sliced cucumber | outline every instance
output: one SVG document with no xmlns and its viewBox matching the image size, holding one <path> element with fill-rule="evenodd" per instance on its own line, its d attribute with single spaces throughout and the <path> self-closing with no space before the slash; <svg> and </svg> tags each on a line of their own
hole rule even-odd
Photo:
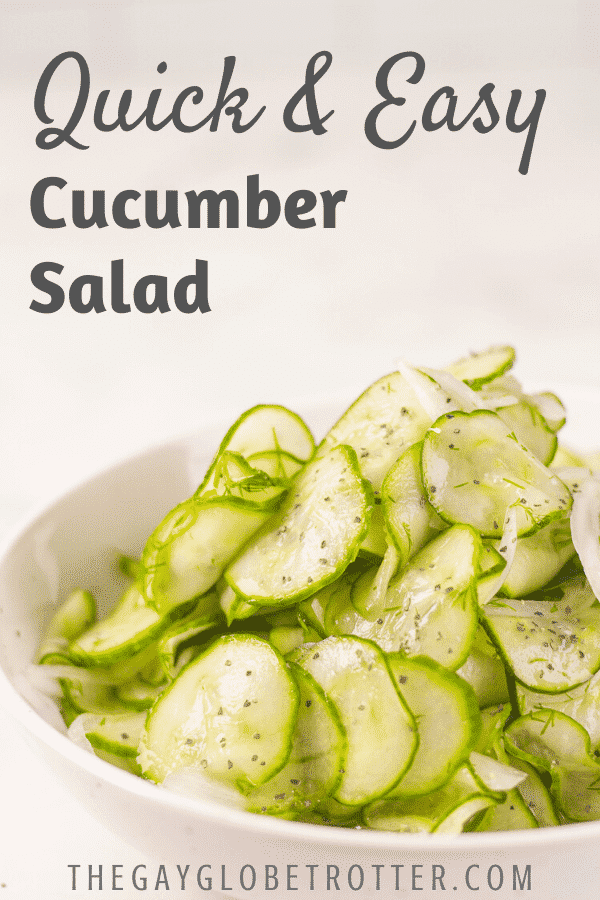
<svg viewBox="0 0 600 900">
<path fill-rule="evenodd" d="M 481 718 L 475 694 L 465 681 L 426 657 L 408 659 L 399 654 L 389 654 L 388 664 L 403 696 L 418 724 L 419 744 L 414 758 L 408 770 L 388 796 L 399 797 L 410 797 L 426 794 L 443 786 L 469 757 L 477 741 L 481 728 Z"/>
<path fill-rule="evenodd" d="M 227 450 L 221 454 L 215 468 L 215 489 L 198 495 L 193 499 L 207 499 L 217 497 L 234 497 L 262 505 L 267 505 L 277 501 L 283 491 L 287 489 L 290 479 L 283 477 L 272 477 L 260 468 L 255 468 L 239 453 Z"/>
<path fill-rule="evenodd" d="M 479 410 L 472 413 L 449 413 L 439 418 L 425 436 L 422 454 L 422 474 L 429 501 L 443 519 L 449 522 L 470 524 L 486 537 L 499 536 L 508 507 L 516 506 L 518 535 L 528 534 L 555 518 L 562 517 L 572 504 L 571 495 L 563 483 L 520 443 L 495 413 Z"/>
<path fill-rule="evenodd" d="M 474 830 L 492 832 L 530 829 L 539 827 L 536 817 L 521 795 L 517 788 L 507 791 L 507 796 L 504 802 L 487 809 L 478 825 Z"/>
<path fill-rule="evenodd" d="M 579 724 L 569 717 L 555 710 L 541 709 L 515 720 L 506 731 L 506 743 L 509 753 L 535 766 L 543 768 L 550 772 L 552 779 L 551 792 L 561 812 L 572 821 L 592 821 L 600 818 L 600 764 L 591 751 L 589 735 Z"/>
<path fill-rule="evenodd" d="M 53 615 L 45 631 L 43 640 L 40 645 L 37 652 L 37 662 L 50 664 L 64 661 L 70 644 L 94 624 L 96 617 L 96 606 L 92 594 L 88 591 L 78 589 L 72 592 Z"/>
<path fill-rule="evenodd" d="M 528 777 L 519 785 L 517 789 L 528 810 L 534 815 L 539 827 L 555 826 L 560 824 L 549 793 L 542 780 L 536 768 L 524 760 L 511 756 L 507 756 L 510 765 L 525 772 Z"/>
<path fill-rule="evenodd" d="M 563 567 L 574 554 L 575 550 L 571 537 L 571 530 L 568 518 L 554 520 L 533 534 L 518 539 L 512 564 L 499 591 L 501 595 L 509 597 L 522 597 L 544 587 Z"/>
<path fill-rule="evenodd" d="M 421 797 L 382 799 L 368 806 L 363 814 L 365 823 L 368 827 L 380 830 L 409 833 L 426 833 L 459 834 L 476 814 L 492 806 L 496 805 L 504 799 L 504 795 L 491 792 L 475 775 L 470 765 L 466 764 L 460 768 L 450 780 L 442 788 Z"/>
<path fill-rule="evenodd" d="M 410 562 L 405 570 L 390 583 L 385 602 L 387 609 L 401 612 L 393 625 L 402 650 L 410 655 L 427 655 L 447 668 L 455 669 L 462 665 L 467 658 L 477 625 L 476 567 L 481 547 L 480 537 L 469 526 L 457 525 L 443 532 L 427 544 Z"/>
<path fill-rule="evenodd" d="M 413 556 L 438 532 L 446 527 L 427 499 L 421 475 L 421 457 L 422 443 L 414 445 L 404 452 L 391 468 L 385 478 L 381 490 L 383 511 L 387 530 L 399 553 L 402 566 Z"/>
<path fill-rule="evenodd" d="M 291 662 L 290 668 L 300 692 L 297 724 L 294 732 L 291 751 L 287 763 L 274 777 L 259 787 L 250 789 L 247 793 L 247 808 L 251 811 L 279 815 L 291 810 L 305 811 L 312 808 L 335 791 L 341 780 L 347 749 L 346 735 L 336 708 L 327 698 L 323 690 L 306 670 Z"/>
<path fill-rule="evenodd" d="M 482 611 L 486 628 L 518 682 L 541 693 L 561 693 L 589 680 L 600 667 L 600 606 L 588 586 L 580 579 L 575 579 L 561 600 L 510 600 L 499 607 L 489 603 Z"/>
<path fill-rule="evenodd" d="M 410 765 L 418 744 L 416 724 L 402 697 L 391 674 L 383 654 L 373 643 L 350 637 L 330 637 L 300 653 L 297 662 L 310 673 L 321 686 L 338 711 L 348 739 L 347 754 L 340 783 L 333 795 L 341 803 L 352 806 L 360 806 L 384 794 L 396 784 Z"/>
<path fill-rule="evenodd" d="M 192 498 L 173 509 L 149 538 L 142 556 L 144 596 L 148 605 L 162 613 L 167 612 L 205 594 L 216 582 L 231 559 L 257 530 L 263 524 L 272 516 L 272 505 L 262 506 L 234 497 L 222 497 L 198 501 Z"/>
<path fill-rule="evenodd" d="M 566 424 L 566 410 L 561 400 L 554 393 L 546 391 L 529 395 L 528 399 L 535 405 L 550 429 L 556 433 Z"/>
<path fill-rule="evenodd" d="M 253 453 L 246 457 L 248 463 L 255 468 L 264 472 L 272 478 L 291 480 L 303 466 L 306 460 L 298 457 L 290 453 L 283 450 L 266 450 Z"/>
<path fill-rule="evenodd" d="M 300 626 L 280 625 L 271 629 L 269 633 L 269 640 L 282 656 L 286 656 L 291 652 L 302 645 L 304 641 L 304 631 Z"/>
<path fill-rule="evenodd" d="M 600 672 L 597 672 L 593 677 L 579 686 L 558 694 L 545 694 L 533 691 L 517 684 L 517 694 L 520 713 L 524 715 L 542 708 L 558 710 L 578 722 L 589 734 L 592 748 L 600 750 Z"/>
<path fill-rule="evenodd" d="M 479 604 L 483 605 L 491 599 L 496 592 L 496 585 L 498 577 L 503 571 L 505 566 L 505 559 L 497 550 L 492 541 L 487 541 L 482 544 L 478 563 L 477 591 Z"/>
<path fill-rule="evenodd" d="M 461 359 L 447 367 L 448 371 L 455 377 L 476 390 L 485 384 L 502 375 L 513 366 L 515 359 L 515 349 L 509 346 L 497 346 L 470 355 Z"/>
<path fill-rule="evenodd" d="M 508 717 L 511 713 L 511 706 L 507 703 L 502 703 L 485 708 L 481 710 L 481 717 L 482 727 L 478 741 L 474 749 L 479 753 L 489 755 L 497 745 L 499 738 L 501 738 Z"/>
<path fill-rule="evenodd" d="M 131 659 L 154 643 L 169 624 L 168 619 L 146 605 L 145 600 L 138 587 L 134 583 L 125 593 L 111 614 L 95 624 L 69 645 L 69 655 L 80 665 L 88 667 L 100 667 L 111 666 L 118 662 Z"/>
<path fill-rule="evenodd" d="M 351 602 L 360 614 L 368 618 L 379 616 L 386 608 L 386 599 L 390 581 L 396 572 L 399 558 L 397 548 L 393 545 L 389 545 L 380 564 L 363 577 L 357 580 L 351 594 Z"/>
<path fill-rule="evenodd" d="M 124 707 L 133 711 L 141 711 L 149 709 L 164 689 L 166 685 L 166 680 L 163 684 L 157 685 L 150 685 L 141 679 L 138 674 L 134 679 L 119 686 L 115 690 L 116 700 Z"/>
<path fill-rule="evenodd" d="M 383 508 L 381 503 L 375 503 L 373 507 L 368 531 L 359 548 L 359 554 L 368 558 L 382 558 L 385 554 L 388 544 Z"/>
<path fill-rule="evenodd" d="M 219 626 L 223 626 L 223 619 L 216 592 L 212 591 L 208 597 L 204 597 L 199 605 L 200 609 L 196 608 L 185 617 L 176 621 L 168 627 L 159 640 L 157 648 L 158 657 L 163 671 L 167 678 L 172 680 L 191 657 L 194 651 L 190 648 L 187 654 L 182 651 L 182 645 Z"/>
<path fill-rule="evenodd" d="M 522 400 L 518 403 L 504 408 L 499 408 L 495 411 L 512 433 L 516 435 L 518 441 L 528 448 L 544 465 L 548 466 L 554 458 L 558 444 L 556 434 L 550 427 L 538 409 L 534 404 Z"/>
<path fill-rule="evenodd" d="M 138 746 L 146 718 L 146 712 L 129 712 L 131 713 L 98 715 L 84 714 L 82 721 L 83 730 L 92 747 L 119 756 L 136 758 L 138 753 Z"/>
<path fill-rule="evenodd" d="M 202 768 L 209 777 L 239 786 L 260 785 L 272 778 L 285 764 L 290 754 L 299 701 L 298 689 L 282 659 L 268 642 L 251 635 L 224 635 L 186 667 L 163 693 L 150 713 L 140 745 L 139 761 L 145 776 L 156 782 L 162 782 L 168 773 L 190 766 Z"/>
<path fill-rule="evenodd" d="M 196 498 L 218 490 L 220 460 L 225 452 L 234 452 L 246 458 L 267 452 L 280 451 L 302 461 L 309 459 L 314 451 L 314 442 L 311 432 L 299 416 L 284 407 L 276 405 L 258 405 L 243 413 L 225 435 L 217 453 L 196 493 Z"/>
<path fill-rule="evenodd" d="M 299 477 L 279 513 L 264 531 L 250 543 L 225 572 L 225 578 L 237 594 L 256 605 L 284 606 L 299 602 L 339 576 L 356 555 L 361 542 L 368 530 L 373 500 L 371 486 L 360 477 L 355 453 L 350 447 L 339 445 L 307 465 Z"/>
<path fill-rule="evenodd" d="M 487 707 L 508 702 L 509 694 L 504 666 L 498 652 L 482 627 L 478 626 L 477 630 L 466 660 L 457 670 L 457 674 L 470 684 L 476 694 L 480 708 Z"/>
<path fill-rule="evenodd" d="M 406 448 L 421 440 L 432 421 L 421 406 L 412 389 L 399 372 L 394 372 L 373 383 L 350 407 L 328 433 L 317 449 L 317 456 L 321 457 L 337 444 L 348 444 L 355 450 L 363 477 L 372 483 L 375 494 L 379 493 L 384 478 L 391 465 Z"/>
</svg>

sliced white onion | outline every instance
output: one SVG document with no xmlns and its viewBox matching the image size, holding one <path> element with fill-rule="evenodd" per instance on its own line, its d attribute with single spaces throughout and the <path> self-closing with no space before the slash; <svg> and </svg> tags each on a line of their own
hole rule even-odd
<svg viewBox="0 0 600 900">
<path fill-rule="evenodd" d="M 67 731 L 68 737 L 79 747 L 91 753 L 94 753 L 93 747 L 86 736 L 86 732 L 90 731 L 97 726 L 98 716 L 90 713 L 82 713 L 74 719 Z"/>
<path fill-rule="evenodd" d="M 495 791 L 507 791 L 512 789 L 522 782 L 528 777 L 526 773 L 487 756 L 478 753 L 474 751 L 470 754 L 469 760 L 477 776 L 488 789 Z"/>
<path fill-rule="evenodd" d="M 110 686 L 115 684 L 114 676 L 98 670 L 90 670 L 75 666 L 61 665 L 29 664 L 23 673 L 32 686 L 43 693 L 53 697 L 61 697 L 62 693 L 59 683 L 59 678 L 84 685 L 97 686 L 105 685 Z"/>
<path fill-rule="evenodd" d="M 433 422 L 443 414 L 461 409 L 452 397 L 449 398 L 437 381 L 432 381 L 429 376 L 400 359 L 397 363 L 397 370 L 405 379 L 416 395 L 421 405 Z"/>
<path fill-rule="evenodd" d="M 183 767 L 168 774 L 163 782 L 163 787 L 176 794 L 192 799 L 204 799 L 243 809 L 247 806 L 244 796 L 235 789 L 209 779 L 205 776 L 201 770 L 191 767 Z"/>
<path fill-rule="evenodd" d="M 385 608 L 385 600 L 390 580 L 396 571 L 399 560 L 399 554 L 395 546 L 390 544 L 387 548 L 372 585 L 367 598 L 366 607 L 368 614 L 377 615 L 383 612 Z"/>
<path fill-rule="evenodd" d="M 581 561 L 586 577 L 596 597 L 600 600 L 600 479 L 590 475 L 584 482 L 579 492 L 575 494 L 571 514 L 571 530 L 573 543 Z"/>
<path fill-rule="evenodd" d="M 35 687 L 31 682 L 25 673 L 18 673 L 14 679 L 14 685 L 21 697 L 50 725 L 57 730 L 65 734 L 67 730 L 55 701 L 51 696 Z"/>
<path fill-rule="evenodd" d="M 446 393 L 451 397 L 457 408 L 465 412 L 471 412 L 477 409 L 487 408 L 480 394 L 474 391 L 462 381 L 458 379 L 450 373 L 445 371 L 426 368 L 422 368 L 422 372 L 435 380 Z"/>
</svg>

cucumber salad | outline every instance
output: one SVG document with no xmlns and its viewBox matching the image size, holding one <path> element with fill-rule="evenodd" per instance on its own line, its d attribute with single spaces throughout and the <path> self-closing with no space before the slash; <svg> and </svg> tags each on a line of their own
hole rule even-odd
<svg viewBox="0 0 600 900">
<path fill-rule="evenodd" d="M 511 372 L 516 353 L 501 345 L 460 360 L 441 371 L 400 364 L 365 390 L 317 445 L 301 417 L 281 406 L 259 405 L 246 412 L 228 430 L 200 486 L 155 526 L 138 558 L 123 557 L 119 563 L 130 584 L 108 615 L 98 620 L 93 596 L 84 587 L 65 598 L 48 625 L 31 672 L 52 687 L 71 738 L 109 762 L 185 796 L 217 798 L 251 812 L 318 824 L 403 832 L 456 833 L 534 828 L 600 819 L 600 458 L 578 455 L 558 443 L 566 410 L 552 392 L 527 394 Z"/>
</svg>

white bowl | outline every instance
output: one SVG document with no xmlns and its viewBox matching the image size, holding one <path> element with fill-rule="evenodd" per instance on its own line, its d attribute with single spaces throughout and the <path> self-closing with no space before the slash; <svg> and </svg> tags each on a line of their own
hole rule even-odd
<svg viewBox="0 0 600 900">
<path fill-rule="evenodd" d="M 314 826 L 250 814 L 211 801 L 190 801 L 116 768 L 77 747 L 26 700 L 23 675 L 54 606 L 71 588 L 88 586 L 106 609 L 121 587 L 114 563 L 117 551 L 138 554 L 148 533 L 168 510 L 194 490 L 226 428 L 173 442 L 123 462 L 77 487 L 41 512 L 8 544 L 0 560 L 0 701 L 24 729 L 29 741 L 91 813 L 127 843 L 168 865 L 195 863 L 194 874 L 202 864 L 201 881 L 212 875 L 212 895 L 266 897 L 288 895 L 303 900 L 332 893 L 336 898 L 398 896 L 442 897 L 442 887 L 460 899 L 474 894 L 479 900 L 521 892 L 518 883 L 530 866 L 531 890 L 523 891 L 530 900 L 597 900 L 600 895 L 600 822 L 518 832 L 467 834 L 456 837 L 405 835 Z M 597 428 L 596 445 L 600 445 L 600 397 L 596 392 L 563 391 L 573 415 L 569 443 L 577 447 L 578 432 L 586 450 Z M 341 407 L 329 405 L 306 417 L 319 435 Z M 256 872 L 256 886 L 250 891 L 252 870 L 244 869 L 245 888 L 240 885 L 240 871 L 250 864 Z M 339 891 L 332 880 L 327 888 L 327 866 L 337 867 Z M 278 884 L 265 880 L 265 866 L 277 867 Z M 433 876 L 440 876 L 444 875 L 432 893 Z"/>
</svg>

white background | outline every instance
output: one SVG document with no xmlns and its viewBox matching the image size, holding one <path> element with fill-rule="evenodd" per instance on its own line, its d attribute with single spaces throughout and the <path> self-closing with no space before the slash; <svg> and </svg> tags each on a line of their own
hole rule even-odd
<svg viewBox="0 0 600 900">
<path fill-rule="evenodd" d="M 76 2 L 0 3 L 2 259 L 0 343 L 0 420 L 3 430 L 0 476 L 0 529 L 7 532 L 19 515 L 91 472 L 129 453 L 217 420 L 227 423 L 256 402 L 281 402 L 301 408 L 321 396 L 353 396 L 399 358 L 436 365 L 492 343 L 515 343 L 523 380 L 551 386 L 566 382 L 600 388 L 598 270 L 600 18 L 594 0 L 358 2 Z M 36 762 L 7 721 L 0 747 L 3 799 L 0 898 L 69 897 L 67 862 L 143 863 L 87 817 Z M 49 212 L 69 218 L 70 190 L 106 190 L 108 200 L 120 190 L 237 190 L 243 203 L 240 229 L 161 229 L 41 229 L 31 218 L 28 199 L 35 182 L 49 175 L 62 176 L 69 187 L 53 194 Z M 210 314 L 77 314 L 67 306 L 51 316 L 34 313 L 28 304 L 44 298 L 29 283 L 32 266 L 47 259 L 63 265 L 62 286 L 85 273 L 108 277 L 111 259 L 125 259 L 126 291 L 144 274 L 168 275 L 170 284 L 193 271 L 195 258 L 208 259 Z M 124 88 L 133 89 L 132 109 L 142 111 L 150 90 L 161 86 L 164 113 L 182 88 L 199 84 L 206 94 L 200 111 L 207 115 L 217 95 L 225 55 L 238 57 L 231 86 L 249 89 L 248 116 L 267 105 L 262 119 L 246 134 L 233 134 L 226 115 L 216 133 L 181 134 L 175 130 L 98 133 L 92 126 L 93 103 L 101 90 L 110 88 L 113 111 Z M 481 136 L 469 125 L 459 132 L 417 130 L 398 150 L 377 150 L 364 137 L 364 117 L 379 100 L 374 75 L 385 59 L 410 49 L 425 57 L 426 72 L 419 86 L 407 85 L 408 64 L 393 77 L 393 89 L 407 101 L 389 115 L 390 136 L 405 130 L 437 88 L 453 85 L 461 118 L 471 109 L 483 84 L 493 82 L 501 121 L 491 133 Z M 83 53 L 91 70 L 91 94 L 76 136 L 90 148 L 37 149 L 33 99 L 37 82 L 49 60 L 68 49 Z M 261 185 L 285 197 L 296 189 L 349 191 L 333 229 L 294 230 L 282 220 L 266 231 L 245 228 L 243 214 L 246 176 L 259 173 Z M 324 48 L 333 53 L 333 65 L 316 88 L 321 114 L 335 110 L 322 136 L 289 133 L 281 122 L 284 105 L 303 82 L 307 61 Z M 517 173 L 526 134 L 511 134 L 503 124 L 511 91 L 524 91 L 518 120 L 525 118 L 539 87 L 547 91 L 528 175 Z M 78 83 L 72 63 L 57 74 L 47 108 L 58 124 L 66 119 Z M 169 65 L 164 76 L 155 71 L 161 60 Z"/>
</svg>

